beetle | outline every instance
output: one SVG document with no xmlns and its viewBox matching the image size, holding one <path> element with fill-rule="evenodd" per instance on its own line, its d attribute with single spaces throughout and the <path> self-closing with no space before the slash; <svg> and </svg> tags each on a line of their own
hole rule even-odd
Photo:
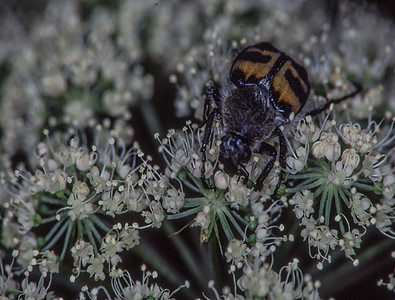
<svg viewBox="0 0 395 300">
<path fill-rule="evenodd" d="M 274 138 L 279 138 L 279 164 L 284 169 L 286 165 L 287 146 L 282 127 L 290 122 L 290 118 L 296 116 L 304 106 L 308 98 L 310 90 L 310 85 L 307 72 L 304 67 L 299 64 L 286 54 L 276 48 L 268 42 L 262 42 L 247 47 L 237 55 L 231 66 L 227 82 L 219 89 L 212 87 L 207 90 L 204 108 L 204 120 L 205 130 L 201 147 L 202 157 L 201 180 L 205 184 L 205 176 L 206 149 L 211 135 L 214 121 L 219 120 L 222 127 L 222 135 L 219 153 L 219 160 L 224 164 L 224 171 L 233 176 L 237 172 L 243 173 L 246 181 L 249 175 L 245 167 L 253 153 L 263 154 L 269 157 L 268 162 L 256 180 L 253 190 L 261 190 L 264 181 L 272 170 L 277 158 L 277 149 L 268 141 Z M 331 100 L 307 113 L 305 116 L 309 115 L 314 116 L 327 109 L 331 104 L 335 104 L 354 96 L 361 90 L 357 87 L 355 91 L 340 98 Z M 282 171 L 276 188 L 276 192 L 282 180 Z M 211 102 L 215 102 L 215 107 L 211 108 Z"/>
</svg>

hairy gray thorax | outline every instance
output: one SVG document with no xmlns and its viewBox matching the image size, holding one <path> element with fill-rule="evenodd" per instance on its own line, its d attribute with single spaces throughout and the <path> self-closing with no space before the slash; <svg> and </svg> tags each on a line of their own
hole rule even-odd
<svg viewBox="0 0 395 300">
<path fill-rule="evenodd" d="M 269 99 L 270 95 L 266 89 L 255 86 L 240 88 L 232 90 L 229 93 L 222 103 L 223 129 L 225 133 L 233 132 L 241 135 L 249 141 L 251 146 L 252 146 L 261 140 L 265 140 L 269 138 L 275 128 L 285 123 L 284 119 L 281 115 L 272 105 Z"/>
</svg>

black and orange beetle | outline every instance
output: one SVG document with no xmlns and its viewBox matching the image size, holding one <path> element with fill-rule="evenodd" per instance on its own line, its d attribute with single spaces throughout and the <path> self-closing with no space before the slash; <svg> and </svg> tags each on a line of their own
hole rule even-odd
<svg viewBox="0 0 395 300">
<path fill-rule="evenodd" d="M 254 190 L 261 190 L 265 179 L 273 168 L 277 155 L 277 151 L 275 147 L 267 142 L 271 139 L 279 137 L 279 164 L 284 170 L 287 151 L 287 145 L 281 127 L 290 122 L 291 113 L 294 117 L 299 113 L 307 101 L 310 89 L 308 75 L 304 67 L 297 63 L 290 57 L 267 42 L 262 42 L 248 47 L 238 54 L 231 67 L 228 80 L 221 89 L 210 88 L 207 92 L 205 101 L 204 120 L 206 126 L 201 148 L 203 165 L 201 171 L 201 180 L 205 183 L 206 148 L 210 138 L 213 124 L 216 119 L 221 123 L 223 134 L 220 147 L 220 160 L 224 165 L 224 171 L 233 176 L 238 171 L 242 172 L 247 180 L 249 176 L 245 166 L 253 153 L 265 154 L 270 158 L 255 183 Z M 335 104 L 357 94 L 359 89 L 339 99 L 329 100 L 323 105 L 305 114 L 313 116 L 318 114 L 326 109 L 333 103 Z M 212 100 L 216 106 L 210 110 Z M 281 174 L 277 188 L 281 181 Z"/>
</svg>

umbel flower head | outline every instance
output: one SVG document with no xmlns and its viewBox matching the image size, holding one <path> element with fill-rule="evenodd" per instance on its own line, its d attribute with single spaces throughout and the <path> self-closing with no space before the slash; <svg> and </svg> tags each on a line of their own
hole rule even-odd
<svg viewBox="0 0 395 300">
<path fill-rule="evenodd" d="M 172 292 L 159 286 L 157 283 L 152 283 L 152 280 L 157 279 L 158 275 L 157 271 L 147 271 L 147 266 L 143 265 L 141 266 L 142 276 L 142 280 L 134 281 L 128 271 L 118 270 L 113 276 L 111 283 L 112 290 L 114 291 L 116 299 L 153 299 L 174 300 L 174 294 L 178 292 L 182 288 L 189 287 L 190 283 L 186 281 L 184 285 L 181 286 Z M 102 291 L 110 300 L 111 298 L 106 288 L 102 286 L 95 288 L 90 291 L 87 286 L 84 286 L 82 290 L 85 293 L 92 299 L 97 299 L 98 296 Z"/>
<path fill-rule="evenodd" d="M 244 240 L 248 238 L 248 242 L 253 243 L 257 242 L 267 245 L 281 242 L 283 237 L 272 236 L 273 231 L 281 231 L 281 226 L 271 225 L 281 212 L 281 208 L 285 205 L 281 200 L 271 201 L 270 196 L 275 187 L 274 183 L 266 190 L 266 194 L 262 194 L 253 190 L 251 184 L 244 184 L 238 175 L 231 177 L 218 167 L 218 145 L 216 138 L 219 128 L 212 138 L 207 154 L 206 171 L 205 176 L 207 182 L 201 182 L 201 176 L 202 164 L 200 151 L 203 137 L 202 131 L 195 125 L 188 122 L 181 132 L 170 130 L 165 139 L 161 140 L 156 136 L 161 145 L 160 149 L 167 163 L 166 173 L 170 179 L 177 181 L 181 187 L 186 187 L 197 196 L 183 199 L 183 206 L 178 206 L 179 211 L 182 207 L 182 211 L 168 215 L 167 220 L 177 219 L 189 216 L 195 216 L 192 225 L 200 228 L 200 241 L 208 241 L 213 232 L 220 243 L 222 231 L 227 240 L 231 241 L 237 236 Z M 247 167 L 251 174 L 259 174 L 263 166 L 254 160 Z"/>
<path fill-rule="evenodd" d="M 394 192 L 394 168 L 391 157 L 387 155 L 387 149 L 393 145 L 395 138 L 393 130 L 394 118 L 386 126 L 385 122 L 378 124 L 372 120 L 364 130 L 359 124 L 345 123 L 338 125 L 335 120 L 329 121 L 327 117 L 321 125 L 317 125 L 308 116 L 305 120 L 301 120 L 296 128 L 294 145 L 296 149 L 287 161 L 291 175 L 288 178 L 290 187 L 285 190 L 297 218 L 301 220 L 303 238 L 309 242 L 310 251 L 315 248 L 317 253 L 310 255 L 320 260 L 330 260 L 329 250 L 339 248 L 357 264 L 353 257 L 356 249 L 360 248 L 363 236 L 370 226 L 375 226 L 380 232 L 395 239 L 393 224 L 395 204 L 393 200 Z"/>
<path fill-rule="evenodd" d="M 143 158 L 143 155 L 136 142 L 132 148 L 127 149 L 123 139 L 112 137 L 106 127 L 97 126 L 94 131 L 94 143 L 89 147 L 83 136 L 74 135 L 70 137 L 62 135 L 52 137 L 45 130 L 46 140 L 37 146 L 36 155 L 39 167 L 32 173 L 25 169 L 18 170 L 8 191 L 11 196 L 10 202 L 6 205 L 8 212 L 2 222 L 2 244 L 9 248 L 19 249 L 18 263 L 26 268 L 30 265 L 35 249 L 47 250 L 59 247 L 58 254 L 62 260 L 70 249 L 73 257 L 76 275 L 80 273 L 82 267 L 87 267 L 87 272 L 96 279 L 104 279 L 103 267 L 104 263 L 114 268 L 122 260 L 118 254 L 139 244 L 139 225 L 132 221 L 130 225 L 110 221 L 118 215 L 134 212 L 146 216 L 152 214 L 150 210 L 155 204 L 149 202 L 151 193 L 146 191 L 147 182 L 140 178 L 144 178 L 148 164 Z M 146 226 L 158 226 L 157 220 L 149 219 Z M 108 138 L 104 142 L 99 138 L 107 134 Z"/>
<path fill-rule="evenodd" d="M 145 73 L 137 58 L 142 55 L 137 43 L 134 44 L 134 51 L 130 50 L 130 37 L 116 23 L 116 17 L 107 10 L 96 8 L 88 20 L 84 20 L 80 13 L 80 1 L 58 1 L 49 1 L 39 21 L 29 27 L 29 32 L 18 38 L 23 40 L 16 48 L 16 54 L 10 55 L 7 62 L 10 66 L 10 73 L 6 80 L 2 81 L 2 104 L 0 108 L 0 125 L 3 132 L 1 150 L 10 156 L 23 150 L 29 158 L 31 150 L 40 139 L 40 135 L 44 126 L 66 126 L 74 128 L 85 128 L 102 122 L 103 116 L 123 120 L 130 120 L 131 115 L 128 108 L 152 97 L 153 89 L 153 76 Z"/>
</svg>

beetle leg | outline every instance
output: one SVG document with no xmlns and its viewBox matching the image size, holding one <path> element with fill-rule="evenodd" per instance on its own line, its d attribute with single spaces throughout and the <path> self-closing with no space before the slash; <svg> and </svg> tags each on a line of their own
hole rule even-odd
<svg viewBox="0 0 395 300">
<path fill-rule="evenodd" d="M 209 87 L 206 92 L 206 95 L 204 103 L 203 121 L 203 123 L 206 123 L 208 119 L 210 112 L 211 101 L 213 100 L 213 87 Z"/>
<path fill-rule="evenodd" d="M 216 106 L 219 110 L 221 107 L 221 98 L 219 92 L 217 88 L 211 86 L 207 89 L 206 94 L 204 105 L 203 121 L 204 123 L 207 122 L 210 112 L 211 102 L 214 101 L 216 105 Z"/>
<path fill-rule="evenodd" d="M 314 116 L 322 112 L 327 109 L 328 109 L 331 104 L 336 104 L 341 102 L 356 95 L 361 92 L 362 88 L 361 86 L 357 85 L 356 88 L 356 90 L 340 98 L 336 99 L 329 100 L 324 104 L 320 106 L 305 114 L 305 116 L 310 115 L 310 116 Z"/>
<path fill-rule="evenodd" d="M 277 155 L 277 151 L 275 147 L 263 141 L 262 141 L 258 147 L 254 152 L 262 154 L 265 154 L 270 157 L 268 162 L 263 170 L 257 179 L 255 184 L 254 186 L 254 190 L 259 191 L 261 190 L 263 186 L 263 182 L 269 174 L 273 167 L 276 160 Z"/>
<path fill-rule="evenodd" d="M 273 134 L 279 138 L 280 148 L 279 161 L 281 168 L 280 175 L 279 173 L 279 178 L 278 182 L 274 191 L 274 195 L 276 195 L 281 183 L 283 179 L 284 172 L 282 170 L 286 168 L 286 164 L 287 146 L 286 141 L 283 133 L 281 129 L 278 128 L 277 127 L 273 133 Z"/>
<path fill-rule="evenodd" d="M 207 187 L 205 177 L 205 172 L 206 154 L 206 148 L 210 140 L 213 124 L 215 119 L 220 112 L 218 108 L 214 108 L 209 115 L 207 119 L 206 124 L 204 135 L 201 148 L 202 156 L 201 180 L 206 189 Z"/>
<path fill-rule="evenodd" d="M 202 126 L 206 125 L 203 139 L 201 149 L 202 157 L 201 180 L 205 188 L 208 188 L 205 178 L 205 172 L 206 152 L 206 148 L 211 136 L 213 124 L 216 117 L 220 114 L 221 110 L 221 98 L 218 89 L 213 87 L 209 87 L 206 92 L 206 95 L 204 105 L 203 122 Z M 213 100 L 217 107 L 210 111 L 211 103 Z"/>
</svg>

